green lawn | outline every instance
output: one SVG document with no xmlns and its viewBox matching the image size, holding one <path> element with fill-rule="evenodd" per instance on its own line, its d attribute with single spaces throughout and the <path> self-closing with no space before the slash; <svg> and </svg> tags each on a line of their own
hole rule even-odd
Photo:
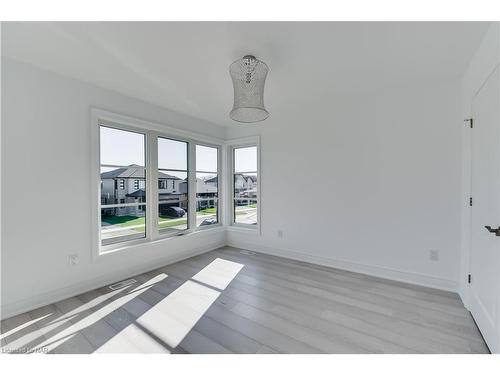
<svg viewBox="0 0 500 375">
<path fill-rule="evenodd" d="M 119 225 L 125 227 L 131 226 L 134 225 L 140 225 L 145 223 L 145 218 L 143 217 L 129 216 L 103 216 L 101 221 L 114 225 Z"/>
<path fill-rule="evenodd" d="M 239 209 L 243 210 L 244 209 L 253 208 L 257 208 L 257 205 L 255 204 L 249 204 L 251 205 L 237 206 L 236 207 L 237 211 Z"/>
<path fill-rule="evenodd" d="M 187 224 L 187 219 L 183 218 L 185 219 L 180 218 L 182 219 L 171 219 L 164 221 L 160 221 L 158 226 L 160 229 L 172 227 L 176 226 L 183 225 Z"/>
<path fill-rule="evenodd" d="M 214 207 L 215 208 L 208 208 L 202 209 L 198 211 L 197 210 L 197 214 L 202 215 L 211 215 L 216 214 L 216 210 L 218 210 Z"/>
</svg>

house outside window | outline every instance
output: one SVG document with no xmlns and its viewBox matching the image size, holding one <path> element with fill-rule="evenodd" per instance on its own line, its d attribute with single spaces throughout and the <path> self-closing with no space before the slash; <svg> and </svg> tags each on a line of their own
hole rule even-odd
<svg viewBox="0 0 500 375">
<path fill-rule="evenodd" d="M 232 163 L 233 171 L 233 223 L 237 225 L 253 226 L 257 226 L 258 222 L 258 149 L 256 145 L 241 147 L 233 147 Z"/>
<path fill-rule="evenodd" d="M 145 143 L 146 137 L 144 133 L 120 129 L 108 124 L 102 124 L 99 128 L 100 150 L 100 178 L 102 182 L 100 191 L 101 199 L 100 221 L 101 225 L 100 231 L 101 245 L 105 246 L 146 237 L 146 221 L 144 215 L 145 189 L 140 192 L 135 187 L 141 185 L 145 186 L 145 172 L 146 168 L 145 159 Z M 141 217 L 133 226 L 122 225 L 131 217 Z M 136 200 L 134 195 L 144 197 L 143 201 Z M 134 179 L 134 184 L 125 183 L 129 179 Z M 127 187 L 134 187 L 130 191 Z"/>
<path fill-rule="evenodd" d="M 212 147 L 198 144 L 196 148 L 196 216 L 197 226 L 202 228 L 219 223 L 218 202 L 219 155 L 219 151 L 217 147 Z"/>
<path fill-rule="evenodd" d="M 162 137 L 157 137 L 158 147 L 158 177 L 160 185 L 164 180 L 166 189 L 159 189 L 158 194 L 158 232 L 162 234 L 188 230 L 190 226 L 188 211 L 189 207 L 188 168 L 188 150 L 189 146 L 188 142 Z M 176 183 L 183 187 L 178 191 L 175 190 Z M 171 184 L 167 183 L 171 180 Z"/>
</svg>

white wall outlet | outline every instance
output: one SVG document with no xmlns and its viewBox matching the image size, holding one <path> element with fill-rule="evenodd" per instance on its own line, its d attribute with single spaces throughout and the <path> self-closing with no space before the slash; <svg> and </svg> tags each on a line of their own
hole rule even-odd
<svg viewBox="0 0 500 375">
<path fill-rule="evenodd" d="M 277 233 L 278 238 L 283 239 L 283 230 L 278 230 Z"/>
<path fill-rule="evenodd" d="M 79 255 L 77 254 L 70 254 L 68 258 L 70 267 L 71 266 L 76 266 L 78 264 L 79 260 Z"/>
<path fill-rule="evenodd" d="M 438 261 L 439 259 L 439 251 L 437 250 L 430 250 L 430 255 L 429 253 L 430 260 L 434 261 Z"/>
</svg>

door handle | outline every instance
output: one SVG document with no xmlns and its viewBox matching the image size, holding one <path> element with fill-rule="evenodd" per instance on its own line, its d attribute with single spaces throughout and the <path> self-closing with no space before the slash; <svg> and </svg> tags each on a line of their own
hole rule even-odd
<svg viewBox="0 0 500 375">
<path fill-rule="evenodd" d="M 490 226 L 485 226 L 486 229 L 491 233 L 495 233 L 496 236 L 500 236 L 500 227 L 499 227 L 496 229 L 494 229 Z"/>
</svg>

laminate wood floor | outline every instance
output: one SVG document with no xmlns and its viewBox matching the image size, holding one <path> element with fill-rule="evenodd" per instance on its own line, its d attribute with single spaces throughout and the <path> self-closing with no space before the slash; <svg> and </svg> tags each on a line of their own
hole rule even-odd
<svg viewBox="0 0 500 375">
<path fill-rule="evenodd" d="M 489 353 L 487 348 L 470 314 L 464 307 L 457 294 L 262 254 L 246 254 L 242 250 L 226 247 L 133 277 L 137 282 L 117 290 L 104 287 L 1 321 L 1 343 L 3 353 L 43 352 L 48 353 L 280 353 Z"/>
</svg>

